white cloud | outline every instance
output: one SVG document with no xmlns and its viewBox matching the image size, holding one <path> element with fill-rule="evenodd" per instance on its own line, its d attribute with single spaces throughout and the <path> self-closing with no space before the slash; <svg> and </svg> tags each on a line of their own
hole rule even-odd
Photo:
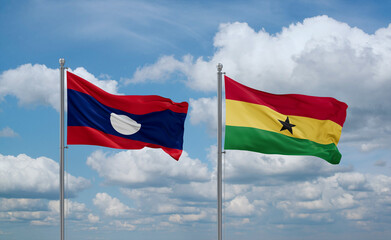
<svg viewBox="0 0 391 240">
<path fill-rule="evenodd" d="M 226 210 L 228 214 L 230 214 L 240 216 L 246 216 L 253 215 L 254 213 L 255 208 L 253 204 L 250 203 L 246 196 L 238 196 L 226 204 Z"/>
<path fill-rule="evenodd" d="M 145 149 L 134 151 L 123 151 L 113 155 L 109 155 L 101 151 L 96 151 L 89 156 L 86 164 L 99 173 L 107 182 L 127 186 L 162 186 L 172 181 L 180 182 L 199 181 L 208 181 L 208 167 L 197 159 L 191 159 L 184 151 L 179 161 L 176 161 L 159 149 L 155 149 L 143 148 Z"/>
<path fill-rule="evenodd" d="M 227 181 L 231 183 L 250 183 L 275 184 L 279 182 L 292 181 L 300 181 L 310 179 L 314 179 L 320 176 L 329 176 L 341 171 L 347 171 L 347 168 L 339 165 L 335 166 L 328 163 L 324 160 L 312 157 L 294 156 L 268 155 L 245 151 L 226 151 L 225 156 L 225 169 Z"/>
<path fill-rule="evenodd" d="M 300 208 L 308 210 L 325 210 L 326 206 L 324 202 L 325 201 L 319 200 L 312 200 L 314 201 L 297 202 L 295 205 Z"/>
<path fill-rule="evenodd" d="M 134 231 L 136 228 L 136 226 L 126 221 L 122 221 L 116 220 L 114 222 L 113 220 L 110 224 L 115 226 L 117 229 L 121 230 Z"/>
<path fill-rule="evenodd" d="M 65 199 L 64 202 L 64 206 L 66 206 L 70 212 L 76 212 L 85 211 L 86 209 L 86 207 L 84 203 L 81 203 L 69 200 L 70 199 Z M 59 200 L 52 200 L 51 202 L 50 200 L 48 205 L 50 210 L 54 212 L 59 213 Z"/>
<path fill-rule="evenodd" d="M 174 214 L 169 216 L 169 221 L 172 222 L 177 223 L 181 223 L 182 221 L 182 219 L 180 215 L 178 214 Z"/>
<path fill-rule="evenodd" d="M 299 184 L 298 184 L 297 188 L 294 189 L 294 193 L 298 200 L 312 200 L 320 198 L 321 194 L 322 194 L 322 190 L 315 185 L 307 181 Z"/>
<path fill-rule="evenodd" d="M 99 216 L 93 215 L 95 214 L 90 213 L 89 215 L 88 213 L 88 221 L 91 223 L 95 223 L 99 222 L 100 219 Z"/>
<path fill-rule="evenodd" d="M 348 193 L 345 193 L 343 194 L 337 198 L 333 199 L 330 200 L 332 204 L 340 208 L 349 208 L 353 207 L 356 203 L 356 201 L 354 199 L 353 195 Z"/>
<path fill-rule="evenodd" d="M 1 130 L 0 131 L 0 137 L 8 138 L 17 137 L 18 135 L 14 130 L 9 127 L 6 127 Z"/>
<path fill-rule="evenodd" d="M 359 207 L 361 208 L 349 209 L 345 210 L 341 213 L 346 219 L 351 220 L 355 220 L 355 221 L 359 220 L 363 220 L 367 214 L 368 209 L 364 207 Z"/>
<path fill-rule="evenodd" d="M 55 218 L 48 216 L 41 220 L 32 220 L 30 221 L 31 225 L 42 226 L 48 226 L 55 225 L 58 220 L 59 219 Z"/>
<path fill-rule="evenodd" d="M 120 216 L 124 216 L 128 215 L 131 210 L 131 208 L 122 203 L 118 198 L 112 197 L 106 193 L 97 193 L 95 198 L 93 200 L 94 205 L 98 207 L 106 216 L 116 217 Z"/>
<path fill-rule="evenodd" d="M 79 220 L 83 220 L 87 219 L 87 214 L 88 210 L 85 204 L 67 199 L 64 200 L 64 205 L 65 213 L 64 211 L 65 217 L 66 219 L 70 219 L 75 220 L 75 219 Z M 58 200 L 50 200 L 48 204 L 48 208 L 51 213 L 55 217 L 59 218 L 60 208 L 60 201 Z"/>
<path fill-rule="evenodd" d="M 244 226 L 242 225 L 246 225 L 250 223 L 251 222 L 249 218 L 242 218 L 238 219 L 234 219 L 228 223 L 226 223 L 227 226 L 231 226 L 236 228 L 240 228 Z"/>
<path fill-rule="evenodd" d="M 158 203 L 157 209 L 157 213 L 170 213 L 178 211 L 178 207 L 176 205 L 169 203 Z"/>
<path fill-rule="evenodd" d="M 158 60 L 156 64 L 151 65 L 147 65 L 143 67 L 136 70 L 132 79 L 122 79 L 126 83 L 137 83 L 144 82 L 148 79 L 150 81 L 156 82 L 160 82 L 164 81 L 168 79 L 172 73 L 177 72 L 187 72 L 189 66 L 191 66 L 192 61 L 192 57 L 189 55 L 183 57 L 182 62 L 177 60 L 172 56 L 164 56 Z"/>
<path fill-rule="evenodd" d="M 95 85 L 108 92 L 114 94 L 118 94 L 117 89 L 118 91 L 118 82 L 114 80 L 110 80 L 109 76 L 105 75 L 102 76 L 106 79 L 104 80 L 100 80 L 91 73 L 89 73 L 86 69 L 82 67 L 79 67 L 74 70 L 69 69 L 69 71 L 79 76 Z"/>
<path fill-rule="evenodd" d="M 3 212 L 12 211 L 17 211 L 36 210 L 40 210 L 45 208 L 45 206 L 42 200 L 38 199 L 27 199 L 21 198 L 17 199 L 13 198 L 0 198 L 0 211 L 5 211 Z"/>
<path fill-rule="evenodd" d="M 59 180 L 59 167 L 57 162 L 45 157 L 39 157 L 34 159 L 24 154 L 21 154 L 17 156 L 12 156 L 10 155 L 6 156 L 0 154 L 0 174 L 2 177 L 2 181 L 0 181 L 0 195 L 7 197 L 41 198 L 58 198 Z M 68 184 L 68 190 L 69 196 L 73 196 L 90 185 L 89 181 L 81 177 L 76 177 L 66 173 Z"/>
<path fill-rule="evenodd" d="M 148 217 L 144 218 L 140 218 L 132 221 L 131 223 L 134 224 L 150 224 L 156 221 L 155 220 L 155 219 L 151 217 Z"/>
<path fill-rule="evenodd" d="M 146 188 L 128 189 L 122 188 L 121 191 L 124 195 L 131 199 L 140 210 L 145 214 L 147 213 L 155 215 L 156 214 L 162 215 L 173 214 L 195 214 L 200 212 L 199 204 L 193 204 L 197 201 L 191 199 L 187 193 L 182 193 L 180 189 L 177 189 L 176 184 L 174 184 L 173 188 L 168 191 L 166 187 L 158 188 L 152 188 L 148 187 Z M 206 199 L 202 199 L 196 202 L 200 203 Z M 189 188 L 190 188 L 188 184 L 183 184 Z"/>
<path fill-rule="evenodd" d="M 10 211 L 12 212 L 7 212 L 7 218 L 12 221 L 16 221 L 20 220 L 25 221 L 31 221 L 37 219 L 44 219 L 48 214 L 47 212 L 39 211 Z"/>
<path fill-rule="evenodd" d="M 59 70 L 47 68 L 45 65 L 35 64 L 36 65 L 29 64 L 25 64 L 13 69 L 5 71 L 0 75 L 0 99 L 7 95 L 12 95 L 18 97 L 20 105 L 35 104 L 51 105 L 57 109 L 59 108 L 59 91 L 60 87 L 59 82 Z M 29 92 L 25 90 L 29 88 Z"/>
<path fill-rule="evenodd" d="M 208 215 L 205 211 L 202 211 L 202 212 L 195 214 L 174 214 L 169 216 L 168 220 L 173 223 L 180 224 L 187 222 L 197 222 L 202 220 L 209 216 Z"/>
<path fill-rule="evenodd" d="M 190 122 L 194 125 L 202 123 L 202 124 L 206 124 L 208 131 L 212 136 L 216 136 L 217 132 L 217 97 L 213 97 L 215 98 L 206 98 L 194 99 L 190 98 L 189 103 L 190 101 L 190 109 L 191 107 L 189 114 L 190 118 Z"/>
<path fill-rule="evenodd" d="M 19 105 L 44 105 L 53 107 L 59 112 L 60 104 L 60 78 L 59 69 L 53 69 L 49 68 L 45 65 L 39 64 L 25 64 L 16 68 L 5 71 L 0 74 L 0 101 L 4 99 L 5 96 L 10 95 L 15 96 L 19 101 Z M 118 84 L 115 80 L 99 80 L 85 69 L 80 67 L 72 71 L 70 68 L 69 71 L 76 74 L 107 91 L 116 95 Z M 25 90 L 29 88 L 29 92 Z"/>
<path fill-rule="evenodd" d="M 144 188 L 139 188 L 141 189 L 136 188 L 132 189 L 121 188 L 121 191 L 131 199 L 146 198 L 150 196 L 150 194 L 160 194 L 162 195 L 171 194 L 173 193 L 172 188 L 164 187 L 146 187 Z"/>
<path fill-rule="evenodd" d="M 380 175 L 370 175 L 366 176 L 369 182 L 368 184 L 373 191 L 380 196 L 384 197 L 385 196 L 391 196 L 391 178 L 390 176 Z"/>
<path fill-rule="evenodd" d="M 368 189 L 366 177 L 362 174 L 360 173 L 355 172 L 351 173 L 346 173 L 338 175 L 337 182 L 338 180 L 339 185 L 348 190 L 364 190 Z"/>
<path fill-rule="evenodd" d="M 211 179 L 210 181 L 206 182 L 191 182 L 187 184 L 176 184 L 173 189 L 173 191 L 177 197 L 182 198 L 183 198 L 195 201 L 205 201 L 209 202 L 215 200 L 217 191 L 217 184 L 215 179 Z"/>
<path fill-rule="evenodd" d="M 13 221 L 27 221 L 34 225 L 58 225 L 59 219 L 59 200 L 54 200 L 50 201 L 42 199 L 10 199 L 2 198 L 0 201 L 1 206 L 0 209 L 0 220 Z M 75 202 L 65 198 L 65 215 L 66 219 L 71 220 L 84 221 L 87 217 L 87 213 L 88 211 L 84 203 Z"/>
</svg>

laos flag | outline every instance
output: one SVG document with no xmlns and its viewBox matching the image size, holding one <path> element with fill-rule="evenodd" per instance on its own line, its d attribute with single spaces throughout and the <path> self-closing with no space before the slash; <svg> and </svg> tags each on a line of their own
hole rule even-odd
<svg viewBox="0 0 391 240">
<path fill-rule="evenodd" d="M 68 107 L 67 144 L 72 145 L 95 145 L 113 148 L 124 149 L 141 149 L 145 147 L 156 148 L 160 148 L 178 161 L 181 155 L 183 147 L 184 124 L 188 109 L 188 102 L 176 103 L 169 99 L 154 95 L 147 96 L 125 95 L 114 95 L 106 92 L 87 81 L 67 71 L 67 95 Z"/>
</svg>

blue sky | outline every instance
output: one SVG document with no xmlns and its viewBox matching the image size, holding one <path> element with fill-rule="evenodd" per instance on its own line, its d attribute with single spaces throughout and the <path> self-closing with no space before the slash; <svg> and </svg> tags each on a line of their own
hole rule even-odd
<svg viewBox="0 0 391 240">
<path fill-rule="evenodd" d="M 67 206 L 66 235 L 68 239 L 217 239 L 216 180 L 216 64 L 221 62 L 228 76 L 251 87 L 275 93 L 295 93 L 334 97 L 349 104 L 348 115 L 338 147 L 342 154 L 341 164 L 335 166 L 314 157 L 268 155 L 239 151 L 227 151 L 224 160 L 224 239 L 385 239 L 391 237 L 391 129 L 389 123 L 391 119 L 391 14 L 389 1 L 164 1 L 42 1 L 1 1 L 0 9 L 0 239 L 54 239 L 59 236 L 58 197 L 59 123 L 59 58 L 65 58 L 69 70 L 112 93 L 144 95 L 155 94 L 170 98 L 177 102 L 188 101 L 190 105 L 185 125 L 184 152 L 178 163 L 158 148 L 130 151 L 91 146 L 70 146 L 66 153 L 66 170 Z"/>
</svg>

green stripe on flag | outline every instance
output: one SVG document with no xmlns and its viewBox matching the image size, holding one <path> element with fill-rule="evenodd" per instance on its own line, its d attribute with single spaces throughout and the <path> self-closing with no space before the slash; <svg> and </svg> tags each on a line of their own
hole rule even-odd
<svg viewBox="0 0 391 240">
<path fill-rule="evenodd" d="M 316 143 L 306 139 L 299 139 L 287 136 L 277 133 L 259 129 L 246 127 L 226 126 L 225 129 L 225 140 L 224 149 L 230 150 L 245 150 L 268 154 L 297 155 L 307 155 L 320 157 L 332 164 L 338 164 L 340 161 L 341 155 L 334 143 L 326 144 L 328 145 Z"/>
</svg>

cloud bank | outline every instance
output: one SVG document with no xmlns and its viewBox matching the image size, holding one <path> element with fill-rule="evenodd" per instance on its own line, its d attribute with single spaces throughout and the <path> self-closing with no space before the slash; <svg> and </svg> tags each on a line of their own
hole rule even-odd
<svg viewBox="0 0 391 240">
<path fill-rule="evenodd" d="M 329 225 L 349 224 L 351 228 L 359 230 L 363 227 L 376 230 L 379 222 L 389 222 L 388 214 L 379 214 L 379 208 L 387 212 L 391 210 L 389 206 L 391 197 L 391 178 L 381 174 L 366 174 L 355 171 L 350 167 L 330 165 L 323 160 L 310 157 L 266 155 L 242 151 L 227 151 L 224 158 L 224 215 L 226 223 L 234 231 L 240 231 L 261 225 L 266 226 L 274 225 L 284 228 L 294 227 L 297 223 L 301 226 L 311 226 L 310 233 L 317 234 L 325 224 Z M 111 155 L 98 151 L 91 154 L 87 161 L 90 167 L 99 173 L 106 182 L 120 187 L 121 200 L 106 193 L 97 193 L 93 201 L 103 215 L 101 219 L 109 220 L 111 225 L 118 229 L 126 230 L 159 229 L 163 226 L 168 226 L 172 229 L 197 226 L 197 229 L 207 229 L 208 225 L 216 221 L 216 170 L 203 172 L 203 165 L 187 157 L 181 159 L 189 169 L 185 169 L 167 156 L 167 163 L 158 150 L 144 149 L 142 155 L 137 155 L 138 151 L 124 151 Z M 216 155 L 215 148 L 211 148 L 209 153 L 211 157 Z M 153 175 L 159 175 L 156 180 Z M 177 174 L 182 171 L 184 175 Z"/>
<path fill-rule="evenodd" d="M 10 198 L 31 198 L 54 199 L 58 198 L 59 190 L 59 166 L 57 162 L 45 157 L 39 157 L 35 159 L 23 154 L 16 156 L 7 155 L 7 156 L 0 154 L 0 174 L 3 178 L 0 182 L 0 196 Z M 70 197 L 74 197 L 77 193 L 90 186 L 90 181 L 81 177 L 76 177 L 66 173 L 65 177 L 68 179 L 68 187 L 67 192 Z"/>
<path fill-rule="evenodd" d="M 186 152 L 183 152 L 180 161 L 175 161 L 165 153 L 158 149 L 153 149 L 146 148 L 136 151 L 123 151 L 113 155 L 109 155 L 101 151 L 96 151 L 89 156 L 86 164 L 99 173 L 101 177 L 105 178 L 107 182 L 125 186 L 142 187 L 146 186 L 150 187 L 157 186 L 168 185 L 173 182 L 206 181 L 209 179 L 207 166 L 197 159 L 191 159 Z"/>
</svg>

